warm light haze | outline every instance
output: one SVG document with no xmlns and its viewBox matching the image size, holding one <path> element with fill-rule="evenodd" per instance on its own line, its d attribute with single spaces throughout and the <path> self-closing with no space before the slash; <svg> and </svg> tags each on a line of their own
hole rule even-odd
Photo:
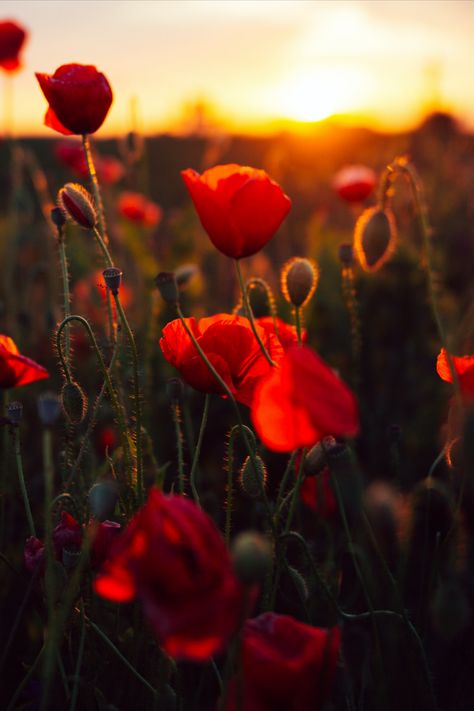
<svg viewBox="0 0 474 711">
<path fill-rule="evenodd" d="M 306 124 L 332 117 L 344 123 L 395 131 L 412 127 L 431 109 L 454 111 L 468 127 L 474 126 L 473 51 L 474 2 L 458 0 L 360 0 L 327 2 L 315 0 L 124 0 L 120 1 L 8 0 L 0 3 L 2 19 L 15 19 L 30 31 L 23 68 L 14 78 L 14 123 L 18 134 L 53 135 L 42 123 L 46 104 L 34 77 L 34 71 L 53 72 L 59 65 L 70 62 L 94 64 L 107 75 L 115 93 L 114 105 L 99 136 L 123 133 L 135 122 L 146 133 L 216 128 L 246 132 L 260 132 L 284 128 L 302 128 Z"/>
</svg>

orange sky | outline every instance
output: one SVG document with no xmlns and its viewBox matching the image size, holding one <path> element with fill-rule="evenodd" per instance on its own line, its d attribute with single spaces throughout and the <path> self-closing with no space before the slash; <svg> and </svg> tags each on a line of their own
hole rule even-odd
<svg viewBox="0 0 474 711">
<path fill-rule="evenodd" d="M 107 75 L 115 93 L 114 105 L 99 135 L 122 133 L 130 128 L 131 104 L 135 98 L 140 129 L 149 132 L 189 127 L 192 106 L 200 101 L 213 106 L 213 117 L 225 128 L 256 131 L 281 126 L 284 121 L 314 121 L 336 114 L 349 123 L 360 123 L 391 130 L 410 127 L 433 107 L 456 111 L 467 125 L 474 128 L 474 91 L 471 84 L 474 73 L 474 3 L 469 0 L 330 0 L 79 0 L 3 0 L 0 4 L 1 18 L 18 20 L 30 30 L 30 39 L 24 53 L 24 69 L 14 77 L 15 117 L 16 133 L 52 135 L 42 124 L 45 103 L 34 78 L 34 71 L 52 72 L 61 64 L 71 62 L 94 64 Z"/>
</svg>

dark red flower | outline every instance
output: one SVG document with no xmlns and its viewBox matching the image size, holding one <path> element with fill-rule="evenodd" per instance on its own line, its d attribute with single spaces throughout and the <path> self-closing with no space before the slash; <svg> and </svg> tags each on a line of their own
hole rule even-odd
<svg viewBox="0 0 474 711">
<path fill-rule="evenodd" d="M 241 711 L 319 711 L 323 708 L 332 688 L 340 648 L 341 634 L 338 626 L 331 629 L 316 628 L 300 622 L 289 616 L 268 612 L 246 622 L 242 636 L 243 695 Z M 230 684 L 230 693 L 225 707 L 226 711 L 237 711 L 237 680 Z"/>
<path fill-rule="evenodd" d="M 205 171 L 202 175 L 191 169 L 185 170 L 181 174 L 190 194 L 202 225 L 216 248 L 227 256 L 237 259 L 255 254 L 271 239 L 290 210 L 291 201 L 278 184 L 270 179 L 265 171 L 234 164 L 220 165 Z"/>
<path fill-rule="evenodd" d="M 114 545 L 121 531 L 121 525 L 116 522 L 106 520 L 97 524 L 97 526 L 91 549 L 91 564 L 92 568 L 97 569 L 101 567 L 110 557 L 113 551 Z"/>
<path fill-rule="evenodd" d="M 180 496 L 166 496 L 155 488 L 150 491 L 149 498 L 117 540 L 111 555 L 95 583 L 96 592 L 103 597 L 118 602 L 126 602 L 138 597 L 161 645 L 170 656 L 198 661 L 207 659 L 223 648 L 238 626 L 242 607 L 242 590 L 232 571 L 230 558 L 221 535 L 208 515 L 189 500 Z"/>
<path fill-rule="evenodd" d="M 44 545 L 42 541 L 34 536 L 30 536 L 26 541 L 24 549 L 24 561 L 25 567 L 28 572 L 33 573 L 38 567 L 43 573 L 45 560 L 44 555 Z"/>
<path fill-rule="evenodd" d="M 0 22 L 0 67 L 8 72 L 12 72 L 20 68 L 21 64 L 19 54 L 27 36 L 26 30 L 14 21 L 7 20 Z"/>
<path fill-rule="evenodd" d="M 83 533 L 81 526 L 72 515 L 65 511 L 62 511 L 60 521 L 54 529 L 52 534 L 53 546 L 56 558 L 62 560 L 62 554 L 64 549 L 81 549 Z"/>
<path fill-rule="evenodd" d="M 259 379 L 270 371 L 271 367 L 263 355 L 252 331 L 248 319 L 243 317 L 220 314 L 198 320 L 191 318 L 185 319 L 188 326 L 211 363 L 228 386 L 235 398 L 240 402 L 247 405 L 251 403 L 255 386 Z M 182 377 L 189 385 L 202 392 L 223 394 L 222 388 L 201 358 L 180 320 L 176 319 L 166 325 L 162 332 L 160 347 L 167 361 L 179 370 Z M 274 362 L 278 362 L 283 356 L 282 346 L 276 337 L 257 325 L 261 339 Z"/>
<path fill-rule="evenodd" d="M 49 373 L 45 368 L 34 361 L 20 354 L 16 345 L 12 339 L 6 335 L 0 334 L 0 388 L 3 389 L 18 387 L 49 377 Z"/>
<path fill-rule="evenodd" d="M 158 204 L 151 201 L 141 194 L 133 192 L 124 192 L 119 198 L 117 206 L 120 214 L 130 221 L 148 227 L 155 227 L 161 219 L 162 215 L 162 211 Z"/>
<path fill-rule="evenodd" d="M 275 368 L 257 384 L 251 408 L 252 419 L 261 440 L 270 450 L 288 452 L 300 447 L 310 446 L 326 436 L 354 436 L 358 430 L 358 413 L 356 400 L 351 390 L 340 380 L 323 360 L 307 346 L 293 346 L 288 349 L 278 368 Z"/>
<path fill-rule="evenodd" d="M 342 199 L 352 203 L 363 202 L 372 192 L 376 183 L 376 176 L 373 170 L 363 165 L 349 165 L 341 169 L 335 176 L 332 184 L 334 189 Z"/>
<path fill-rule="evenodd" d="M 330 478 L 330 473 L 328 467 L 325 467 L 319 475 L 315 476 L 307 476 L 302 483 L 300 490 L 300 497 L 304 504 L 320 517 L 324 518 L 331 518 L 337 511 L 337 501 L 331 487 Z"/>
<path fill-rule="evenodd" d="M 285 352 L 290 346 L 298 344 L 296 328 L 295 326 L 288 324 L 279 318 L 270 316 L 266 317 L 261 317 L 256 319 L 256 322 L 269 333 L 277 336 Z M 302 328 L 302 341 L 307 342 L 307 330 Z"/>
<path fill-rule="evenodd" d="M 459 381 L 459 385 L 462 393 L 467 399 L 474 399 L 474 355 L 456 356 L 450 356 Z M 452 383 L 453 379 L 446 351 L 443 347 L 440 352 L 437 359 L 437 374 L 445 381 Z"/>
<path fill-rule="evenodd" d="M 49 108 L 45 118 L 46 125 L 64 134 L 90 134 L 96 132 L 104 121 L 110 108 L 113 98 L 112 90 L 104 74 L 98 72 L 95 66 L 76 64 L 67 64 L 58 68 L 53 75 L 42 73 L 36 73 L 39 84 L 49 104 Z"/>
<path fill-rule="evenodd" d="M 97 432 L 95 440 L 98 452 L 102 455 L 105 455 L 107 451 L 111 452 L 117 446 L 119 439 L 116 430 L 113 426 L 107 425 L 100 428 Z"/>
</svg>

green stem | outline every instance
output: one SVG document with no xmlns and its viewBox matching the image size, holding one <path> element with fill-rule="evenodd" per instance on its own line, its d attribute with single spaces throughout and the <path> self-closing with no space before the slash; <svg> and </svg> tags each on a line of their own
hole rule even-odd
<svg viewBox="0 0 474 711">
<path fill-rule="evenodd" d="M 17 469 L 21 491 L 24 503 L 30 534 L 30 536 L 36 537 L 36 532 L 28 495 L 24 474 L 21 450 L 20 434 L 19 427 L 15 426 L 13 429 L 14 447 Z"/>
<path fill-rule="evenodd" d="M 229 547 L 231 535 L 232 516 L 233 494 L 233 477 L 234 455 L 234 445 L 236 433 L 240 430 L 239 425 L 235 425 L 230 431 L 227 452 L 227 479 L 226 488 L 225 511 L 225 519 L 224 536 L 227 547 Z"/>
<path fill-rule="evenodd" d="M 295 322 L 297 337 L 298 345 L 302 346 L 302 334 L 301 315 L 301 311 L 300 307 L 296 306 L 294 310 L 295 318 Z"/>
<path fill-rule="evenodd" d="M 291 454 L 288 461 L 286 468 L 280 483 L 277 499 L 275 510 L 278 511 L 280 505 L 283 499 L 284 494 L 288 480 L 294 465 L 298 450 L 294 450 Z"/>
<path fill-rule="evenodd" d="M 70 300 L 69 279 L 67 258 L 66 251 L 66 247 L 63 228 L 61 226 L 58 230 L 58 246 L 63 288 L 64 316 L 66 318 L 71 315 L 70 304 Z M 65 348 L 66 358 L 69 363 L 70 360 L 71 347 L 70 340 L 70 330 L 68 327 L 65 332 Z"/>
<path fill-rule="evenodd" d="M 142 417 L 141 404 L 140 381 L 138 354 L 134 337 L 127 318 L 117 292 L 114 297 L 119 316 L 126 333 L 132 355 L 133 378 L 135 409 L 136 454 L 137 460 L 137 485 L 138 499 L 140 506 L 144 500 L 143 477 L 142 444 Z"/>
<path fill-rule="evenodd" d="M 198 492 L 196 486 L 196 475 L 199 458 L 204 434 L 207 423 L 208 415 L 209 411 L 210 395 L 206 393 L 200 427 L 198 435 L 198 439 L 196 444 L 190 475 L 190 485 L 194 500 L 198 505 L 200 502 Z"/>
<path fill-rule="evenodd" d="M 43 692 L 41 710 L 45 711 L 48 707 L 56 654 L 57 617 L 55 613 L 54 602 L 54 579 L 53 575 L 54 555 L 52 535 L 53 531 L 51 512 L 51 504 L 53 497 L 53 478 L 54 474 L 51 447 L 51 429 L 44 428 L 42 435 L 43 468 L 45 487 L 44 516 L 46 571 L 45 572 L 45 583 L 48 619 L 48 633 L 43 673 Z"/>
<path fill-rule="evenodd" d="M 183 496 L 185 487 L 184 468 L 183 443 L 183 436 L 181 426 L 180 406 L 178 400 L 172 402 L 171 406 L 172 412 L 172 416 L 175 428 L 175 432 L 178 458 L 178 485 L 181 496 L 182 494 Z"/>
<path fill-rule="evenodd" d="M 102 199 L 97 175 L 92 155 L 90 144 L 89 136 L 85 133 L 82 138 L 83 147 L 94 197 L 95 204 L 98 212 L 98 218 L 101 235 L 107 240 L 107 235 L 103 203 Z M 113 266 L 111 263 L 109 266 Z"/>
<path fill-rule="evenodd" d="M 107 267 L 109 268 L 114 266 L 112 258 L 106 245 L 99 231 L 96 227 L 92 227 L 92 231 L 101 250 L 105 260 Z"/>
<path fill-rule="evenodd" d="M 240 266 L 240 261 L 236 258 L 235 263 L 238 279 L 243 301 L 244 307 L 253 332 L 261 350 L 266 359 L 271 366 L 275 366 L 274 362 L 267 351 L 258 333 L 247 292 L 243 279 Z"/>
<path fill-rule="evenodd" d="M 84 605 L 82 600 L 80 603 L 80 625 L 81 629 L 80 634 L 79 644 L 74 674 L 74 682 L 69 711 L 75 711 L 77 703 L 78 694 L 79 690 L 80 674 L 84 653 L 86 628 L 85 625 Z"/>
</svg>

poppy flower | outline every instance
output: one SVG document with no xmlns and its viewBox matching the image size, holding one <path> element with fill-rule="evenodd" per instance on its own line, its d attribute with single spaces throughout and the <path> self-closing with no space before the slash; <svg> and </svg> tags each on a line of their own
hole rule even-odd
<svg viewBox="0 0 474 711">
<path fill-rule="evenodd" d="M 74 134 L 84 135 L 96 132 L 104 122 L 111 105 L 113 98 L 112 90 L 105 75 L 97 71 L 96 66 L 76 64 L 66 64 L 58 68 L 52 76 L 45 73 L 36 73 L 37 79 L 49 105 L 44 124 L 65 135 Z"/>
<path fill-rule="evenodd" d="M 288 349 L 278 368 L 273 369 L 256 386 L 251 409 L 252 420 L 262 442 L 271 450 L 282 452 L 290 452 L 297 448 L 310 446 L 326 436 L 354 436 L 358 429 L 358 414 L 356 401 L 351 389 L 340 380 L 323 360 L 307 346 L 293 346 Z"/>
<path fill-rule="evenodd" d="M 458 356 L 451 355 L 451 359 L 455 370 L 457 374 L 461 391 L 464 396 L 469 399 L 474 399 L 474 355 Z M 443 348 L 438 355 L 436 368 L 438 374 L 444 381 L 452 383 L 453 381 L 451 370 L 449 364 L 446 350 Z"/>
<path fill-rule="evenodd" d="M 117 207 L 120 214 L 125 218 L 130 221 L 146 227 L 154 227 L 159 223 L 162 216 L 162 211 L 158 204 L 151 201 L 141 194 L 133 192 L 124 192 L 118 199 Z"/>
<path fill-rule="evenodd" d="M 0 22 L 0 67 L 7 72 L 13 72 L 20 68 L 21 64 L 19 54 L 27 36 L 25 29 L 13 21 L 8 20 Z"/>
<path fill-rule="evenodd" d="M 216 166 L 206 171 L 201 175 L 191 169 L 183 170 L 181 175 L 189 192 L 203 227 L 206 231 L 215 247 L 227 256 L 237 259 L 255 254 L 271 239 L 290 210 L 291 200 L 275 182 L 262 170 L 234 164 Z"/>
<path fill-rule="evenodd" d="M 238 626 L 242 607 L 242 589 L 232 570 L 230 558 L 221 535 L 207 514 L 187 498 L 175 495 L 165 496 L 157 488 L 153 488 L 145 505 L 138 512 L 121 535 L 117 539 L 112 553 L 95 582 L 95 591 L 103 597 L 116 602 L 126 602 L 138 597 L 142 602 L 145 614 L 165 651 L 172 657 L 203 661 L 222 649 Z"/>
<path fill-rule="evenodd" d="M 335 176 L 332 185 L 340 198 L 350 203 L 354 203 L 363 202 L 372 192 L 376 183 L 376 176 L 373 170 L 363 165 L 351 165 L 343 167 Z"/>
<path fill-rule="evenodd" d="M 268 316 L 255 319 L 256 323 L 264 329 L 267 333 L 276 335 L 285 351 L 291 346 L 297 344 L 298 342 L 296 327 L 285 322 L 281 318 Z M 302 339 L 303 343 L 307 341 L 307 330 L 302 328 Z"/>
<path fill-rule="evenodd" d="M 12 339 L 6 335 L 0 334 L 0 389 L 7 389 L 21 386 L 50 377 L 49 374 L 45 368 L 29 358 L 20 354 L 16 345 Z"/>
<path fill-rule="evenodd" d="M 238 401 L 246 405 L 251 405 L 254 389 L 258 380 L 272 369 L 262 352 L 252 331 L 248 319 L 243 317 L 220 314 L 203 319 L 187 318 L 186 322 L 207 357 Z M 182 378 L 195 389 L 202 392 L 224 394 L 222 388 L 201 358 L 180 320 L 176 319 L 167 324 L 163 330 L 160 346 L 166 360 L 180 371 Z M 283 349 L 276 336 L 257 325 L 258 332 L 272 360 L 277 363 L 283 356 Z"/>
<path fill-rule="evenodd" d="M 242 634 L 242 668 L 243 676 L 242 691 L 243 695 L 241 708 L 237 703 L 237 681 L 233 680 L 230 685 L 230 692 L 225 707 L 225 711 L 235 711 L 240 708 L 244 711 L 316 711 L 322 710 L 331 691 L 336 669 L 341 639 L 340 628 L 336 626 L 332 629 L 316 628 L 300 622 L 289 616 L 268 612 L 246 622 Z"/>
</svg>

